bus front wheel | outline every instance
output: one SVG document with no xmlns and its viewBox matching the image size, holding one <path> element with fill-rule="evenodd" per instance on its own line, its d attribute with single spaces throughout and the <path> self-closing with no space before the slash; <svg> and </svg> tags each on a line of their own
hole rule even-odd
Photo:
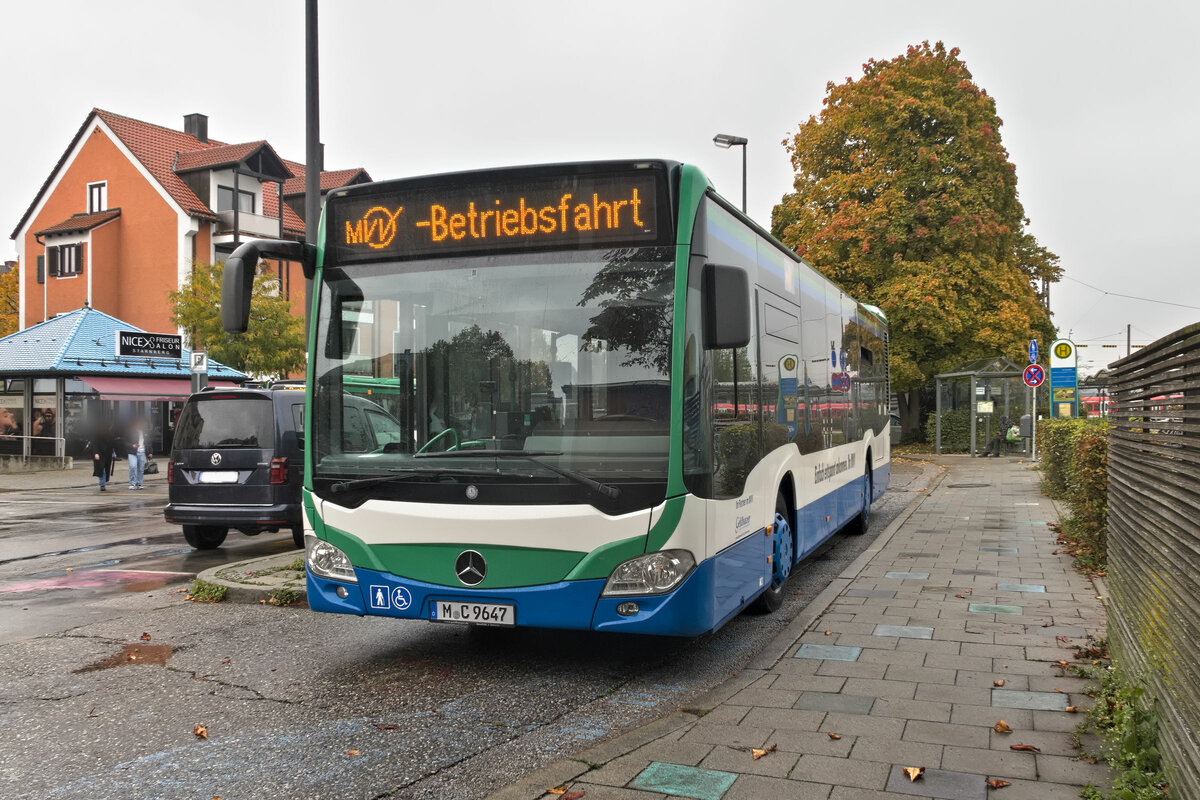
<svg viewBox="0 0 1200 800">
<path fill-rule="evenodd" d="M 785 496 L 781 493 L 777 496 L 772 537 L 771 584 L 753 603 L 751 607 L 759 613 L 770 613 L 778 609 L 783 603 L 785 587 L 794 561 L 793 534 L 790 511 Z"/>
</svg>

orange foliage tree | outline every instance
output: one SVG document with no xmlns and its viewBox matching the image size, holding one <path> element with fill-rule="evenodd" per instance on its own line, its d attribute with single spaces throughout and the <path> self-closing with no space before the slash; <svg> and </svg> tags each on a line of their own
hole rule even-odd
<svg viewBox="0 0 1200 800">
<path fill-rule="evenodd" d="M 8 336 L 18 330 L 19 314 L 19 276 L 20 268 L 19 264 L 0 276 L 0 337 Z"/>
<path fill-rule="evenodd" d="M 1043 299 L 1049 284 L 1062 276 L 1057 258 L 1024 229 L 1028 222 L 1018 198 L 1016 171 L 1002 143 L 995 101 L 974 82 L 957 49 L 926 42 L 889 61 L 867 61 L 861 78 L 828 84 L 822 110 L 785 141 L 795 172 L 794 189 L 773 209 L 773 233 L 856 298 L 883 308 L 891 325 L 891 372 L 894 389 L 900 393 L 904 433 L 919 431 L 919 390 L 936 374 L 973 359 L 1003 354 L 1018 362 L 1030 337 L 1048 342 L 1055 333 Z"/>
</svg>

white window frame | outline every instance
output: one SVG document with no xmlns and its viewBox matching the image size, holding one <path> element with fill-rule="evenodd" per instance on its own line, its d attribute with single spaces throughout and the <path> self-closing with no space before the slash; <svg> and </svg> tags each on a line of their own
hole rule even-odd
<svg viewBox="0 0 1200 800">
<path fill-rule="evenodd" d="M 101 181 L 97 182 L 87 183 L 86 207 L 89 214 L 96 213 L 108 210 L 107 199 L 107 181 Z M 93 188 L 98 188 L 99 202 L 99 207 L 95 207 L 93 201 Z"/>
</svg>

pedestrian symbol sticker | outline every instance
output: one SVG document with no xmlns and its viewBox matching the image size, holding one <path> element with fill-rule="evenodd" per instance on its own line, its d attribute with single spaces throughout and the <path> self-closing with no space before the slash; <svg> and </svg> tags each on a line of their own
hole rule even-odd
<svg viewBox="0 0 1200 800">
<path fill-rule="evenodd" d="M 370 608 L 376 610 L 386 610 L 391 608 L 388 586 L 372 585 L 370 588 Z"/>
<path fill-rule="evenodd" d="M 406 588 L 401 586 L 394 589 L 391 596 L 391 600 L 397 610 L 403 611 L 411 605 L 412 600 L 410 592 Z"/>
</svg>

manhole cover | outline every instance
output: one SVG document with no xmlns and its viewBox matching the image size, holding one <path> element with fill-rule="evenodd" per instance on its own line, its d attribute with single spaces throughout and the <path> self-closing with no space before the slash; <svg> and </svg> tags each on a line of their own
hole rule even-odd
<svg viewBox="0 0 1200 800">
<path fill-rule="evenodd" d="M 951 484 L 947 485 L 947 488 L 986 488 L 991 486 L 991 484 L 985 483 L 965 483 L 961 484 Z"/>
</svg>

